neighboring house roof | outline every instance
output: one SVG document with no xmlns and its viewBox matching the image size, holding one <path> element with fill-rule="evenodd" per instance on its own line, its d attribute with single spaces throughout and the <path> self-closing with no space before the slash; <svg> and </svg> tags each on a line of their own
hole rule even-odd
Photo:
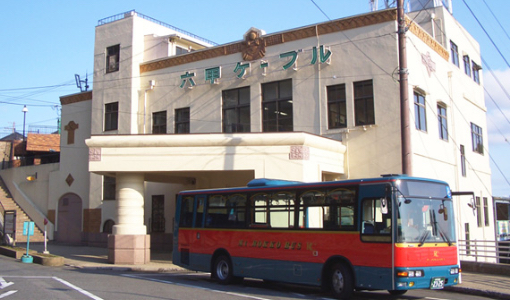
<svg viewBox="0 0 510 300">
<path fill-rule="evenodd" d="M 0 141 L 8 141 L 23 140 L 23 135 L 17 132 L 14 132 L 0 139 Z"/>
<path fill-rule="evenodd" d="M 26 150 L 28 151 L 47 152 L 60 152 L 60 134 L 28 134 Z"/>
</svg>

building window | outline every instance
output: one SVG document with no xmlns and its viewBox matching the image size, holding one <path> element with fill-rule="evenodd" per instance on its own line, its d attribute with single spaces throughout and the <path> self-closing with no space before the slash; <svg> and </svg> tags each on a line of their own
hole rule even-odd
<svg viewBox="0 0 510 300">
<path fill-rule="evenodd" d="M 189 52 L 186 48 L 181 48 L 183 47 L 176 46 L 176 55 L 178 55 L 185 54 Z"/>
<path fill-rule="evenodd" d="M 358 126 L 375 124 L 374 100 L 373 91 L 373 84 L 372 80 L 366 80 L 368 81 L 354 82 L 354 94 L 355 116 L 355 125 Z"/>
<path fill-rule="evenodd" d="M 153 118 L 152 133 L 155 134 L 161 133 L 162 134 L 166 134 L 167 132 L 167 112 L 165 111 L 160 111 L 162 112 L 157 112 L 153 113 Z"/>
<path fill-rule="evenodd" d="M 443 105 L 438 105 L 437 108 L 438 121 L 439 133 L 439 137 L 443 140 L 448 141 L 448 129 L 447 120 L 446 107 L 442 106 Z"/>
<path fill-rule="evenodd" d="M 472 147 L 473 151 L 482 154 L 484 153 L 483 140 L 483 135 L 482 128 L 471 122 L 472 145 Z"/>
<path fill-rule="evenodd" d="M 458 67 L 459 67 L 459 54 L 457 45 L 452 41 L 450 41 L 451 53 L 452 63 Z"/>
<path fill-rule="evenodd" d="M 425 97 L 421 94 L 414 92 L 414 99 L 415 117 L 415 121 L 416 129 L 421 130 L 427 132 L 426 116 Z"/>
<path fill-rule="evenodd" d="M 471 77 L 471 66 L 470 59 L 468 55 L 464 55 L 463 57 L 465 73 L 467 75 L 470 77 Z"/>
<path fill-rule="evenodd" d="M 244 87 L 236 89 L 226 90 L 222 92 L 223 118 L 223 133 L 246 132 L 250 132 L 250 87 Z"/>
<path fill-rule="evenodd" d="M 263 120 L 263 132 L 284 132 L 293 131 L 293 114 L 292 91 L 292 79 L 262 84 L 262 98 Z"/>
<path fill-rule="evenodd" d="M 470 228 L 469 223 L 465 223 L 464 229 L 465 231 L 466 249 L 466 255 L 470 255 L 471 254 L 470 247 Z"/>
<path fill-rule="evenodd" d="M 464 145 L 460 145 L 461 165 L 461 172 L 463 177 L 466 177 L 466 162 L 465 149 Z"/>
<path fill-rule="evenodd" d="M 106 131 L 117 130 L 118 128 L 118 112 L 119 114 L 118 106 L 118 102 L 115 102 L 111 103 L 105 104 L 105 123 L 104 130 Z"/>
<path fill-rule="evenodd" d="M 183 108 L 179 109 L 175 109 L 175 133 L 190 133 L 190 108 Z"/>
<path fill-rule="evenodd" d="M 488 199 L 487 197 L 483 197 L 484 216 L 484 224 L 485 226 L 489 226 L 489 221 L 490 223 L 489 216 Z"/>
<path fill-rule="evenodd" d="M 341 128 L 347 128 L 346 99 L 346 95 L 345 84 L 340 84 L 327 87 L 328 111 L 328 129 Z"/>
<path fill-rule="evenodd" d="M 480 84 L 480 77 L 479 71 L 481 70 L 481 66 L 472 61 L 472 67 L 473 79 L 476 83 Z"/>
<path fill-rule="evenodd" d="M 483 208 L 481 204 L 481 200 L 480 197 L 476 197 L 475 199 L 476 203 L 475 202 L 476 206 L 477 222 L 478 227 L 483 227 Z"/>
<path fill-rule="evenodd" d="M 108 73 L 115 72 L 119 70 L 120 52 L 120 45 L 116 45 L 114 46 L 108 47 L 106 52 L 106 73 Z"/>
<path fill-rule="evenodd" d="M 115 200 L 116 196 L 116 179 L 115 177 L 107 176 L 103 176 L 103 200 Z"/>
</svg>

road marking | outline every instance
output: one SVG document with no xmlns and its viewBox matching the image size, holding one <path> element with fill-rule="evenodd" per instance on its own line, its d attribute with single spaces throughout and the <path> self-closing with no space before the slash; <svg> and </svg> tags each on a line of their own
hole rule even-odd
<svg viewBox="0 0 510 300">
<path fill-rule="evenodd" d="M 0 295 L 0 299 L 8 296 L 13 294 L 17 292 L 17 290 L 11 290 L 13 291 L 9 291 L 5 293 Z"/>
<path fill-rule="evenodd" d="M 89 297 L 96 300 L 104 300 L 101 298 L 96 296 L 91 293 L 80 288 L 62 279 L 57 277 L 50 277 L 64 284 Z"/>
<path fill-rule="evenodd" d="M 246 294 L 236 293 L 218 290 L 192 285 L 178 283 L 170 281 L 163 280 L 151 278 L 148 278 L 144 276 L 140 276 L 127 274 L 121 274 L 121 276 L 129 277 L 131 278 L 142 279 L 157 282 L 171 284 L 186 287 L 200 289 L 205 291 L 209 291 L 219 293 L 230 295 L 237 296 L 250 299 L 261 300 L 270 300 L 267 298 L 265 298 L 253 296 Z"/>
<path fill-rule="evenodd" d="M 0 289 L 3 289 L 15 283 L 12 282 L 5 282 L 7 281 L 2 278 L 4 277 L 0 277 Z"/>
<path fill-rule="evenodd" d="M 7 287 L 5 286 L 15 284 L 11 282 L 7 283 L 6 282 L 3 278 L 4 277 L 14 278 L 33 279 L 52 279 L 58 281 L 63 284 L 95 300 L 103 300 L 103 299 L 68 282 L 60 278 L 52 276 L 18 276 L 4 275 L 0 275 L 0 286 Z M 4 294 L 0 295 L 0 298 L 5 297 L 18 291 L 11 291 Z M 4 285 L 5 283 L 9 285 Z"/>
</svg>

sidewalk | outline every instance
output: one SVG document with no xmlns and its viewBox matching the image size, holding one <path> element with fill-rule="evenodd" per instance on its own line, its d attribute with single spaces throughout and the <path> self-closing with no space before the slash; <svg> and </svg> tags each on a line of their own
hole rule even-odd
<svg viewBox="0 0 510 300">
<path fill-rule="evenodd" d="M 51 243 L 47 246 L 49 253 L 65 257 L 65 265 L 72 267 L 83 269 L 95 269 L 124 271 L 153 272 L 161 272 L 180 271 L 184 269 L 173 264 L 171 260 L 171 252 L 151 252 L 151 263 L 143 265 L 116 265 L 107 263 L 108 250 L 104 248 L 80 246 L 74 246 Z M 454 292 L 483 296 L 498 299 L 510 299 L 510 274 L 507 276 L 500 276 L 478 273 L 462 272 L 462 283 L 452 287 L 447 287 L 446 290 Z M 45 249 L 43 243 L 31 243 L 29 248 L 41 252 Z M 18 247 L 26 247 L 26 244 L 19 243 Z"/>
</svg>

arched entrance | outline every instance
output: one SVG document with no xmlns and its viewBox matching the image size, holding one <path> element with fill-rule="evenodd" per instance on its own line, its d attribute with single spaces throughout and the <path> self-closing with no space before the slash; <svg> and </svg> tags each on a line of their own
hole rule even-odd
<svg viewBox="0 0 510 300">
<path fill-rule="evenodd" d="M 78 195 L 74 194 L 67 194 L 60 198 L 58 203 L 57 226 L 57 241 L 61 242 L 72 243 L 81 243 L 82 219 L 82 200 Z"/>
</svg>

